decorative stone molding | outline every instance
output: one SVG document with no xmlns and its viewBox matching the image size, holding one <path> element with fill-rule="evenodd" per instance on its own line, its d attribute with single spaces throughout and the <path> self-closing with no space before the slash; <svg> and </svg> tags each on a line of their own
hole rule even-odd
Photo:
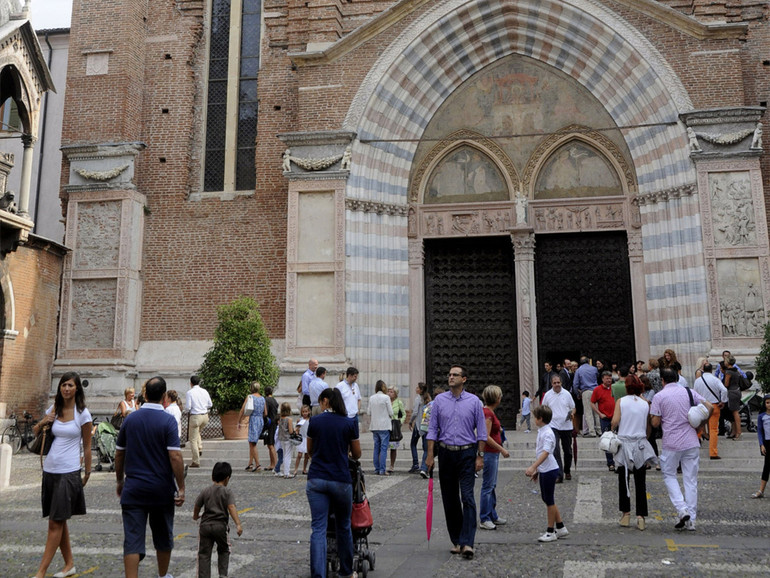
<svg viewBox="0 0 770 578">
<path fill-rule="evenodd" d="M 106 190 L 136 190 L 133 182 L 135 158 L 147 146 L 141 142 L 131 142 L 129 143 L 110 143 L 62 146 L 61 150 L 70 162 L 70 169 L 69 182 L 63 187 L 66 193 Z"/>
<path fill-rule="evenodd" d="M 649 205 L 667 201 L 674 199 L 691 196 L 697 192 L 697 184 L 687 184 L 667 189 L 638 195 L 632 201 L 639 206 Z"/>
<path fill-rule="evenodd" d="M 761 142 L 763 107 L 736 107 L 732 108 L 698 110 L 680 114 L 680 119 L 686 124 L 690 141 L 691 155 L 695 160 L 707 157 L 754 156 L 761 154 L 762 146 Z M 703 145 L 693 146 L 693 134 L 702 141 Z M 744 144 L 747 139 L 753 136 L 751 140 Z"/>
<path fill-rule="evenodd" d="M 106 171 L 91 171 L 84 169 L 75 169 L 76 172 L 83 177 L 90 180 L 105 181 L 115 178 L 128 168 L 130 164 L 126 164 Z"/>
<path fill-rule="evenodd" d="M 539 143 L 531 155 L 523 172 L 522 178 L 524 190 L 533 193 L 535 182 L 539 171 L 555 150 L 570 141 L 577 140 L 595 148 L 609 160 L 615 168 L 623 185 L 624 193 L 636 190 L 636 180 L 633 170 L 616 144 L 602 133 L 587 127 L 575 124 L 564 127 Z"/>
<path fill-rule="evenodd" d="M 380 215 L 385 214 L 393 216 L 406 216 L 409 210 L 409 206 L 361 200 L 359 199 L 345 198 L 345 208 L 351 211 L 369 213 L 375 213 Z"/>
<path fill-rule="evenodd" d="M 282 133 L 276 136 L 288 146 L 283 155 L 282 167 L 284 176 L 290 180 L 346 179 L 349 175 L 352 156 L 352 143 L 357 134 L 349 131 L 318 131 L 312 132 Z"/>
<path fill-rule="evenodd" d="M 521 187 L 520 178 L 511 160 L 499 146 L 493 141 L 476 132 L 464 129 L 450 134 L 433 147 L 413 173 L 409 189 L 409 196 L 410 202 L 415 203 L 421 201 L 428 178 L 440 160 L 453 150 L 461 146 L 466 145 L 476 149 L 493 160 L 502 173 L 507 183 L 509 191 L 518 191 Z"/>
</svg>

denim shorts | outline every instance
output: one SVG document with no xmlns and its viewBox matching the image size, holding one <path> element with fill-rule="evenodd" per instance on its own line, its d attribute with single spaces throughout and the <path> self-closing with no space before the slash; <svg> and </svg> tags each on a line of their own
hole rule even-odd
<svg viewBox="0 0 770 578">
<path fill-rule="evenodd" d="M 150 506 L 122 505 L 122 515 L 124 531 L 124 555 L 139 554 L 142 560 L 145 556 L 145 546 L 146 528 L 148 517 L 153 540 L 153 544 L 156 551 L 169 552 L 173 549 L 173 527 L 175 507 L 173 503 L 166 506 L 156 505 Z"/>
</svg>

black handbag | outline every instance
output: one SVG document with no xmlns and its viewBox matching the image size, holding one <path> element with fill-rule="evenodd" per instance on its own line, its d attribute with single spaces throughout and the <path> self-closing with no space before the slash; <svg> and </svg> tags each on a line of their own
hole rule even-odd
<svg viewBox="0 0 770 578">
<path fill-rule="evenodd" d="M 401 422 L 397 419 L 391 420 L 390 442 L 397 442 L 402 441 L 403 437 L 401 430 Z"/>
<path fill-rule="evenodd" d="M 41 456 L 45 456 L 49 453 L 54 437 L 50 425 L 44 425 L 35 438 L 28 447 L 30 452 Z"/>
</svg>

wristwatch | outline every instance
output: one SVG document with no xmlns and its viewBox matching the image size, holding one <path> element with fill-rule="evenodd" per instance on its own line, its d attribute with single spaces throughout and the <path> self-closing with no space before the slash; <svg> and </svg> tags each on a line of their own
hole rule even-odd
<svg viewBox="0 0 770 578">
<path fill-rule="evenodd" d="M 477 456 L 483 458 L 485 454 L 485 452 L 483 451 L 477 451 Z"/>
</svg>

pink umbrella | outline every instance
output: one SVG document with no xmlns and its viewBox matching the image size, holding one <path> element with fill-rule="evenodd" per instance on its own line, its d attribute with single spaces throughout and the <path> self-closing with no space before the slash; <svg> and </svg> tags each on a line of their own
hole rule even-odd
<svg viewBox="0 0 770 578">
<path fill-rule="evenodd" d="M 431 467 L 429 471 L 429 475 L 428 492 L 426 508 L 426 529 L 428 543 L 430 540 L 432 528 L 433 504 L 433 468 Z"/>
</svg>

